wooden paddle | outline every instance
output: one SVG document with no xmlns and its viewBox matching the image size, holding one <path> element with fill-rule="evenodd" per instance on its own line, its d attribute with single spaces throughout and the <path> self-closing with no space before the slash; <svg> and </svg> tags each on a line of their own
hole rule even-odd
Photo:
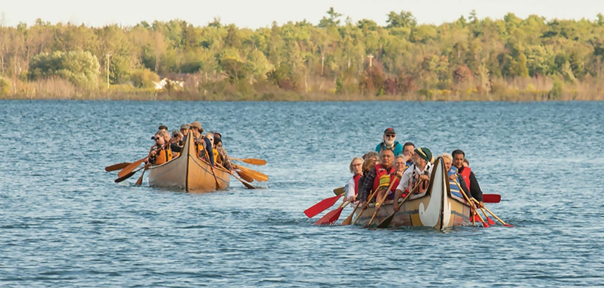
<svg viewBox="0 0 604 288">
<path fill-rule="evenodd" d="M 230 174 L 234 177 L 240 181 L 246 188 L 251 189 L 255 189 L 257 188 L 248 183 L 244 181 L 240 178 L 233 174 Z"/>
<path fill-rule="evenodd" d="M 339 195 L 338 195 L 324 199 L 305 210 L 304 213 L 308 218 L 311 218 L 317 215 L 335 204 L 342 195 L 343 194 Z"/>
<path fill-rule="evenodd" d="M 508 227 L 514 227 L 513 225 L 509 224 L 506 223 L 497 216 L 487 208 L 485 206 L 484 209 L 488 212 L 495 218 L 505 226 Z M 476 201 L 478 200 L 473 199 Z"/>
<path fill-rule="evenodd" d="M 494 225 L 496 224 L 493 220 L 489 218 L 484 208 L 483 207 L 479 207 L 481 210 L 486 219 L 488 224 L 490 225 Z M 474 198 L 471 199 L 478 205 L 479 204 L 478 200 L 477 200 Z"/>
<path fill-rule="evenodd" d="M 253 158 L 247 158 L 243 159 L 235 158 L 230 158 L 230 159 L 242 162 L 253 165 L 262 166 L 260 165 L 264 165 L 268 162 L 266 160 Z"/>
<path fill-rule="evenodd" d="M 341 225 L 351 225 L 353 216 L 356 211 L 360 205 L 362 201 L 359 201 L 355 207 L 350 215 L 343 221 Z M 368 202 L 370 202 L 373 198 L 374 195 L 373 190 L 370 194 Z M 358 217 L 357 218 L 358 220 Z"/>
<path fill-rule="evenodd" d="M 376 194 L 377 196 L 377 193 L 376 192 L 372 192 L 372 193 L 368 199 L 367 203 L 370 203 L 373 199 Z M 362 214 L 362 211 L 355 219 L 352 223 L 351 225 L 355 225 L 356 223 L 359 219 Z"/>
<path fill-rule="evenodd" d="M 341 187 L 333 189 L 334 194 L 336 195 L 340 195 L 344 193 L 345 192 L 344 187 Z"/>
<path fill-rule="evenodd" d="M 236 170 L 234 171 L 242 178 L 248 182 L 252 182 L 255 180 L 252 178 L 248 175 L 243 172 Z"/>
<path fill-rule="evenodd" d="M 112 165 L 105 167 L 105 171 L 108 172 L 116 171 L 122 169 L 131 164 L 133 163 L 129 162 L 123 162 L 121 163 L 120 163 Z"/>
<path fill-rule="evenodd" d="M 485 222 L 479 214 L 476 208 L 476 206 L 470 199 L 462 188 L 459 184 L 456 179 L 453 179 L 454 182 L 458 187 L 460 191 L 464 198 L 473 209 L 475 211 L 475 215 L 477 215 L 479 219 L 483 224 L 484 229 L 485 228 L 489 228 L 490 226 L 489 224 Z M 475 223 L 475 220 L 473 220 L 473 223 Z"/>
<path fill-rule="evenodd" d="M 145 173 L 146 170 L 148 170 L 149 165 L 145 165 L 144 168 L 144 169 L 141 175 L 138 179 L 135 184 L 136 186 L 140 186 L 142 185 L 143 177 Z"/>
<path fill-rule="evenodd" d="M 248 175 L 252 178 L 258 181 L 265 182 L 263 181 L 268 181 L 269 177 L 265 174 L 262 173 L 258 171 L 253 170 L 244 166 L 239 166 L 238 164 L 237 168 L 241 170 L 243 172 Z"/>
<path fill-rule="evenodd" d="M 118 173 L 118 177 L 122 177 L 130 173 L 135 169 L 142 163 L 144 162 L 144 160 L 148 157 L 144 157 L 144 158 L 138 160 L 130 164 L 124 168 Z"/>
<path fill-rule="evenodd" d="M 338 208 L 327 213 L 317 221 L 314 225 L 322 225 L 331 224 L 337 221 L 337 220 L 341 214 L 342 210 L 349 204 L 352 202 L 350 201 L 344 201 Z"/>
<path fill-rule="evenodd" d="M 206 158 L 208 159 L 207 164 L 210 166 L 212 174 L 215 180 L 217 190 L 223 188 L 221 187 L 219 182 L 215 174 L 214 168 L 210 160 L 210 158 L 207 149 L 204 149 L 205 155 L 206 153 Z M 210 149 L 212 149 L 211 146 Z"/>
<path fill-rule="evenodd" d="M 384 202 L 388 195 L 388 191 L 390 191 L 391 190 L 393 185 L 395 182 L 396 181 L 391 181 L 390 185 L 386 191 L 385 190 L 384 195 L 380 201 L 375 203 L 376 207 L 379 202 L 380 205 Z M 366 228 L 369 227 L 372 223 L 378 212 L 378 209 L 373 208 L 375 210 L 373 215 L 369 222 L 362 228 Z M 395 179 L 399 177 L 397 176 L 395 176 Z M 376 192 L 376 196 L 377 194 L 379 192 Z M 379 191 L 380 189 L 376 190 Z"/>
<path fill-rule="evenodd" d="M 377 228 L 387 228 L 390 224 L 394 217 L 397 212 L 398 211 L 394 211 L 391 215 L 378 224 Z M 419 189 L 419 185 L 425 180 L 421 180 L 412 190 L 411 192 L 406 195 L 400 203 L 398 203 L 398 208 L 400 209 L 405 202 L 410 196 L 411 195 Z M 394 206 L 397 203 L 393 203 Z"/>
<path fill-rule="evenodd" d="M 119 183 L 124 181 L 128 179 L 132 176 L 137 172 L 142 169 L 144 168 L 142 167 L 138 169 L 130 172 L 130 173 L 127 174 L 114 180 L 115 183 Z"/>
</svg>

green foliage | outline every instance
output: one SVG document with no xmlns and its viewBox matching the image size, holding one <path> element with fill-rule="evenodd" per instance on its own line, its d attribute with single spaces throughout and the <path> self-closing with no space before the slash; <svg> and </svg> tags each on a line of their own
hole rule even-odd
<svg viewBox="0 0 604 288">
<path fill-rule="evenodd" d="M 601 13 L 591 20 L 560 20 L 531 15 L 523 19 L 509 12 L 502 19 L 478 18 L 475 11 L 452 22 L 439 24 L 418 24 L 413 14 L 407 11 L 392 11 L 385 16 L 386 26 L 378 25 L 375 20 L 363 19 L 354 24 L 331 7 L 319 23 L 291 22 L 253 30 L 224 24 L 218 18 L 200 28 L 181 20 L 142 22 L 132 27 L 113 25 L 98 28 L 59 23 L 55 25 L 38 19 L 32 27 L 21 23 L 16 27 L 0 27 L 0 75 L 20 79 L 26 70 L 28 80 L 57 77 L 66 79 L 78 87 L 94 89 L 108 77 L 113 85 L 133 83 L 136 87 L 150 87 L 150 81 L 159 75 L 169 77 L 195 78 L 202 92 L 208 87 L 228 87 L 215 89 L 216 93 L 253 93 L 260 95 L 268 91 L 276 94 L 280 91 L 307 92 L 376 95 L 403 95 L 421 90 L 425 97 L 439 96 L 433 91 L 458 91 L 459 87 L 476 87 L 480 94 L 496 91 L 517 91 L 503 87 L 508 82 L 547 78 L 547 83 L 557 79 L 575 86 L 583 82 L 604 80 L 604 18 Z M 267 91 L 257 91 L 265 86 Z M 190 77 L 181 74 L 196 74 Z M 545 87 L 536 87 L 541 92 Z"/>
<path fill-rule="evenodd" d="M 152 88 L 155 86 L 153 82 L 157 82 L 160 80 L 158 75 L 146 68 L 142 68 L 144 69 L 138 69 L 132 72 L 131 76 L 131 80 L 134 86 L 138 88 Z"/>
<path fill-rule="evenodd" d="M 563 82 L 559 80 L 556 80 L 553 85 L 552 89 L 550 90 L 548 94 L 548 98 L 551 100 L 555 100 L 560 98 L 562 96 L 563 88 Z"/>
<path fill-rule="evenodd" d="M 3 77 L 0 77 L 0 97 L 7 96 L 11 93 L 11 89 L 12 87 L 11 82 L 10 80 Z"/>
<path fill-rule="evenodd" d="M 92 89 L 97 87 L 100 67 L 99 63 L 96 57 L 89 52 L 77 51 L 64 52 L 56 51 L 51 54 L 43 53 L 36 55 L 30 62 L 28 78 L 32 80 L 36 80 L 42 78 L 59 77 L 69 81 L 78 87 Z"/>
</svg>

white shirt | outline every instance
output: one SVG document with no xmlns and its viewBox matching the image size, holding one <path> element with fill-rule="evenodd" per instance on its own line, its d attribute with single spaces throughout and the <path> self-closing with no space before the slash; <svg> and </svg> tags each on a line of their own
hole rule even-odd
<svg viewBox="0 0 604 288">
<path fill-rule="evenodd" d="M 415 164 L 411 166 L 404 172 L 399 184 L 396 189 L 397 190 L 405 191 L 411 184 L 412 183 L 414 174 L 417 175 L 423 175 L 427 170 L 427 175 L 431 175 L 432 170 L 433 168 L 433 164 L 428 162 L 425 167 L 424 170 L 420 170 Z M 410 189 L 414 188 L 415 187 L 410 187 Z"/>
<path fill-rule="evenodd" d="M 353 178 L 352 176 L 348 182 L 349 183 L 345 186 L 346 196 L 346 197 L 350 198 L 355 196 L 355 186 L 354 175 Z"/>
</svg>

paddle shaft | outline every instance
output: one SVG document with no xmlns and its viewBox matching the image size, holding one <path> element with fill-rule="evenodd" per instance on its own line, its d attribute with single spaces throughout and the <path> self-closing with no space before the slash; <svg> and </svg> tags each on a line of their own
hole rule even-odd
<svg viewBox="0 0 604 288">
<path fill-rule="evenodd" d="M 244 181 L 240 178 L 233 174 L 230 174 L 234 177 L 240 181 L 246 188 L 251 189 L 256 189 L 255 187 L 248 183 Z"/>
<path fill-rule="evenodd" d="M 417 191 L 424 180 L 420 180 L 412 190 L 411 192 L 406 195 L 400 203 L 398 203 L 398 209 L 400 209 L 407 199 L 416 191 Z M 394 216 L 398 211 L 393 211 L 393 213 L 388 217 L 378 224 L 378 228 L 384 228 L 388 227 Z M 393 203 L 394 206 L 397 203 Z"/>
<path fill-rule="evenodd" d="M 513 225 L 508 224 L 502 220 L 487 208 L 485 206 L 484 209 L 496 219 L 500 222 L 505 226 L 511 227 Z"/>
<path fill-rule="evenodd" d="M 145 164 L 144 169 L 141 175 L 135 184 L 135 185 L 140 186 L 142 185 L 143 177 L 145 173 L 145 172 L 148 168 L 148 165 L 146 165 Z"/>
<path fill-rule="evenodd" d="M 482 223 L 483 223 L 483 227 L 489 227 L 489 225 L 485 222 L 476 209 L 476 204 L 471 201 L 465 192 L 459 184 L 456 179 L 453 179 L 454 183 L 457 185 L 460 190 L 460 191 L 464 197 L 464 198 L 474 210 L 475 215 L 477 215 Z M 474 220 L 473 221 L 474 223 Z"/>
<path fill-rule="evenodd" d="M 215 180 L 217 189 L 221 189 L 221 187 L 217 178 L 215 174 L 214 168 L 209 158 L 209 154 L 208 153 L 207 148 L 205 149 L 204 150 L 205 154 L 208 159 L 208 165 L 210 166 L 212 174 Z M 212 149 L 210 146 L 209 148 Z"/>
<path fill-rule="evenodd" d="M 376 194 L 374 190 L 370 195 L 367 202 L 370 203 L 373 199 Z M 352 225 L 356 224 L 356 223 L 359 219 L 362 214 L 362 211 L 355 219 L 352 223 Z M 354 211 L 353 212 L 354 214 Z M 352 217 L 352 214 L 351 215 Z"/>
<path fill-rule="evenodd" d="M 395 181 L 392 181 L 389 186 L 387 190 L 384 193 L 384 195 L 380 201 L 375 203 L 377 207 L 378 202 L 380 205 L 384 202 L 388 195 L 388 193 L 391 189 Z M 375 209 L 376 207 L 373 209 L 375 210 L 374 213 L 372 217 L 366 226 L 366 227 L 370 226 L 376 216 L 378 212 L 378 209 Z M 395 179 L 399 177 L 397 176 L 395 176 Z M 381 189 L 377 189 L 378 191 Z"/>
</svg>

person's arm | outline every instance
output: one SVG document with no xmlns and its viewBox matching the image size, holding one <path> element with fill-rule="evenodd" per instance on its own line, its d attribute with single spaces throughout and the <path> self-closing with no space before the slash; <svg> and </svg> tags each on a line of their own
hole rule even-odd
<svg viewBox="0 0 604 288">
<path fill-rule="evenodd" d="M 377 145 L 375 150 L 376 150 L 377 153 L 380 153 L 381 149 L 381 143 Z"/>
<path fill-rule="evenodd" d="M 213 167 L 214 165 L 214 157 L 213 152 L 212 145 L 210 141 L 206 136 L 204 139 L 204 141 L 206 150 L 208 154 L 209 159 L 208 160 Z"/>
<path fill-rule="evenodd" d="M 346 186 L 347 192 L 346 196 L 347 200 L 351 201 L 354 199 L 355 193 L 355 182 L 353 177 L 351 177 L 348 182 Z"/>
<path fill-rule="evenodd" d="M 457 176 L 456 181 L 457 179 L 457 182 L 460 186 L 462 190 L 466 193 L 466 195 L 470 197 L 472 196 L 469 189 L 467 187 L 465 182 L 460 174 L 456 174 Z"/>
<path fill-rule="evenodd" d="M 365 204 L 368 200 L 369 195 L 369 191 L 372 189 L 374 180 L 376 176 L 376 168 L 372 168 L 366 173 L 362 188 L 363 193 L 362 198 L 363 203 Z"/>
<path fill-rule="evenodd" d="M 473 172 L 471 172 L 470 175 L 470 186 L 471 196 L 477 200 L 482 203 L 483 201 L 483 194 L 479 185 L 477 181 Z"/>
<path fill-rule="evenodd" d="M 403 151 L 403 146 L 399 143 L 397 141 L 397 145 L 394 148 L 394 155 L 397 156 L 401 155 Z"/>
</svg>

